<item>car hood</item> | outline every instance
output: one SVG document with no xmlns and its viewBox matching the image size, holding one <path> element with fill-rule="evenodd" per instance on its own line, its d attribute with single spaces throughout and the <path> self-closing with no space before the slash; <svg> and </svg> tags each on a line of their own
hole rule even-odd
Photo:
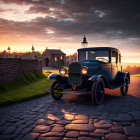
<svg viewBox="0 0 140 140">
<path fill-rule="evenodd" d="M 80 61 L 78 62 L 84 66 L 89 67 L 99 67 L 102 63 L 103 65 L 103 62 L 97 61 Z"/>
</svg>

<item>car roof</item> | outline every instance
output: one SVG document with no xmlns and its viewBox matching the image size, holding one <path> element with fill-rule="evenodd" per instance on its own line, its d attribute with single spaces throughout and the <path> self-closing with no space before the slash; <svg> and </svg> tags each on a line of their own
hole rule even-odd
<svg viewBox="0 0 140 140">
<path fill-rule="evenodd" d="M 81 48 L 76 51 L 86 51 L 99 50 L 114 50 L 120 53 L 120 52 L 117 48 L 109 47 L 90 47 L 86 48 Z"/>
</svg>

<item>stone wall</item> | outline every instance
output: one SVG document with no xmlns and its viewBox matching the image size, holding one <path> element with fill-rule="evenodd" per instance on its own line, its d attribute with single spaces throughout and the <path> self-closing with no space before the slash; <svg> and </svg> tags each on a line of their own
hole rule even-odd
<svg viewBox="0 0 140 140">
<path fill-rule="evenodd" d="M 42 61 L 34 60 L 28 60 L 16 58 L 0 58 L 0 82 L 9 82 L 14 81 L 17 77 L 21 75 L 25 72 L 30 72 L 37 71 L 42 72 Z"/>
</svg>

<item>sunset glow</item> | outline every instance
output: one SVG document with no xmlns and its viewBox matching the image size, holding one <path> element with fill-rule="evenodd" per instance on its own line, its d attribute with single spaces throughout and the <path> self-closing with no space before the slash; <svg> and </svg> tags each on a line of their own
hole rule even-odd
<svg viewBox="0 0 140 140">
<path fill-rule="evenodd" d="M 26 0 L 20 1 L 2 0 L 0 3 L 0 52 L 7 49 L 9 45 L 12 52 L 26 52 L 31 51 L 32 43 L 34 46 L 36 51 L 43 52 L 46 48 L 53 49 L 60 49 L 68 55 L 75 53 L 77 49 L 81 48 L 81 43 L 83 38 L 83 34 L 86 34 L 87 40 L 89 44 L 88 47 L 106 46 L 118 48 L 122 54 L 122 62 L 133 63 L 140 63 L 140 51 L 139 26 L 139 21 L 137 18 L 139 15 L 139 13 L 130 13 L 136 5 L 129 5 L 128 6 L 126 2 L 126 7 L 121 7 L 121 3 L 117 3 L 120 7 L 119 9 L 112 8 L 112 4 L 111 2 L 110 7 L 105 5 L 100 6 L 98 2 L 92 3 L 82 3 L 78 0 L 77 3 L 74 1 L 64 1 L 66 0 L 53 1 L 45 0 L 47 1 L 35 0 Z M 118 11 L 120 8 L 119 12 L 124 12 L 123 15 L 127 15 L 127 12 L 130 17 L 128 19 L 125 17 L 121 17 L 121 13 L 116 14 Z M 130 18 L 137 22 L 134 23 L 129 20 Z M 135 17 L 132 15 L 135 14 Z"/>
</svg>

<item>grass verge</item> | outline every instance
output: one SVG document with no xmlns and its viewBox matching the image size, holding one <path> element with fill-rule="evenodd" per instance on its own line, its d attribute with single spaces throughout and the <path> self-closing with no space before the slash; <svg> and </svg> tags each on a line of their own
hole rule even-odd
<svg viewBox="0 0 140 140">
<path fill-rule="evenodd" d="M 5 105 L 22 101 L 33 98 L 49 93 L 50 92 L 45 89 L 48 88 L 50 86 L 50 82 L 46 77 L 39 73 L 25 73 L 25 74 L 19 77 L 15 82 L 11 83 L 0 83 L 0 106 Z"/>
<path fill-rule="evenodd" d="M 43 74 L 46 76 L 48 76 L 53 73 L 58 73 L 59 75 L 59 70 L 43 70 Z"/>
<path fill-rule="evenodd" d="M 44 70 L 42 71 L 45 76 L 48 76 L 53 73 L 58 73 L 59 75 L 59 70 Z M 66 75 L 68 76 L 68 67 L 63 67 L 66 69 L 67 73 Z"/>
</svg>

